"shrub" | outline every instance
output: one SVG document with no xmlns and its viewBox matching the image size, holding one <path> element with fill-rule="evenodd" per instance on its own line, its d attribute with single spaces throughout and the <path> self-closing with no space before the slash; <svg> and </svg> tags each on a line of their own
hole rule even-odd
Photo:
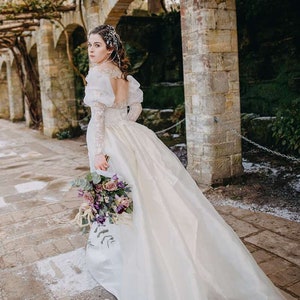
<svg viewBox="0 0 300 300">
<path fill-rule="evenodd" d="M 298 155 L 300 154 L 300 98 L 295 99 L 288 107 L 281 107 L 277 112 L 276 117 L 274 121 L 271 125 L 272 132 L 272 136 L 274 137 L 276 147 L 280 151 L 287 153 Z"/>
</svg>

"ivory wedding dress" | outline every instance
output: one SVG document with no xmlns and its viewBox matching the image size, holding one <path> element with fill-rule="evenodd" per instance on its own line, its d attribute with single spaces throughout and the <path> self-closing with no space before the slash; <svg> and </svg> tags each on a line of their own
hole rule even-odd
<svg viewBox="0 0 300 300">
<path fill-rule="evenodd" d="M 106 225 L 115 242 L 111 244 L 101 244 L 101 240 L 94 231 L 96 224 L 91 229 L 86 252 L 88 269 L 93 276 L 103 287 L 116 296 L 118 300 L 268 300 L 285 299 L 262 271 L 238 237 L 204 196 L 176 156 L 161 142 L 151 130 L 135 122 L 141 112 L 142 92 L 137 81 L 128 75 L 129 87 L 127 103 L 116 104 L 114 93 L 111 83 L 111 78 L 120 78 L 121 73 L 118 68 L 110 71 L 97 66 L 90 69 L 87 80 L 85 103 L 91 107 L 92 114 L 87 133 L 88 150 L 91 170 L 94 171 L 94 153 L 104 153 L 110 156 L 109 173 L 116 173 L 131 185 L 134 204 L 134 211 L 131 219 L 117 225 L 111 224 Z M 128 114 L 126 106 L 131 107 Z"/>
</svg>

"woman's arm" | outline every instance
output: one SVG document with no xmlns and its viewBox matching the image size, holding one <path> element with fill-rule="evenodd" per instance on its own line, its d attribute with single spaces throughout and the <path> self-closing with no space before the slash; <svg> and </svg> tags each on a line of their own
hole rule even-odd
<svg viewBox="0 0 300 300">
<path fill-rule="evenodd" d="M 131 121 L 136 121 L 140 115 L 142 111 L 142 107 L 141 103 L 139 103 L 135 102 L 137 103 L 132 103 L 130 106 L 130 107 L 129 111 L 127 115 L 127 119 Z"/>
<path fill-rule="evenodd" d="M 105 155 L 103 152 L 104 143 L 105 131 L 105 112 L 106 106 L 102 103 L 98 102 L 93 104 L 93 116 L 95 124 L 95 157 L 94 162 L 96 170 L 97 169 L 103 170 L 107 170 L 109 166 L 105 157 Z"/>
</svg>

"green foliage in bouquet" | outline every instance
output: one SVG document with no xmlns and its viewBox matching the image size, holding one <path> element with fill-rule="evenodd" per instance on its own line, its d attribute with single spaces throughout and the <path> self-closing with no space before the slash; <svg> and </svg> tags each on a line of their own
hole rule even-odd
<svg viewBox="0 0 300 300">
<path fill-rule="evenodd" d="M 96 172 L 90 172 L 83 178 L 78 178 L 72 182 L 72 186 L 79 188 L 78 196 L 83 198 L 84 202 L 80 205 L 79 211 L 75 218 L 76 223 L 82 228 L 89 226 L 95 221 L 100 225 L 104 225 L 107 219 L 111 223 L 117 223 L 120 215 L 124 213 L 131 214 L 133 210 L 133 204 L 132 200 L 129 196 L 131 189 L 126 182 L 119 179 L 117 175 L 113 175 L 112 177 L 108 177 L 101 175 Z"/>
</svg>

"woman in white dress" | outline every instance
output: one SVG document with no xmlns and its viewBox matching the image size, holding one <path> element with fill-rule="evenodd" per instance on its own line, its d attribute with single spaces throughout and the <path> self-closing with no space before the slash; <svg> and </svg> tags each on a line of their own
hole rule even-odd
<svg viewBox="0 0 300 300">
<path fill-rule="evenodd" d="M 100 170 L 118 174 L 131 186 L 134 209 L 131 219 L 117 224 L 105 224 L 116 241 L 108 247 L 100 242 L 94 227 L 98 226 L 95 221 L 90 232 L 86 253 L 88 269 L 95 279 L 119 300 L 276 300 L 285 299 L 259 267 L 247 249 L 202 193 L 176 156 L 161 142 L 151 130 L 135 122 L 142 110 L 141 104 L 143 95 L 138 82 L 131 76 L 127 75 L 128 62 L 121 42 L 113 27 L 106 25 L 95 27 L 89 34 L 88 39 L 89 59 L 94 66 L 90 68 L 87 80 L 85 103 L 91 107 L 92 114 L 87 133 L 87 141 L 91 171 Z M 110 161 L 106 161 L 105 155 L 109 155 Z"/>
</svg>

